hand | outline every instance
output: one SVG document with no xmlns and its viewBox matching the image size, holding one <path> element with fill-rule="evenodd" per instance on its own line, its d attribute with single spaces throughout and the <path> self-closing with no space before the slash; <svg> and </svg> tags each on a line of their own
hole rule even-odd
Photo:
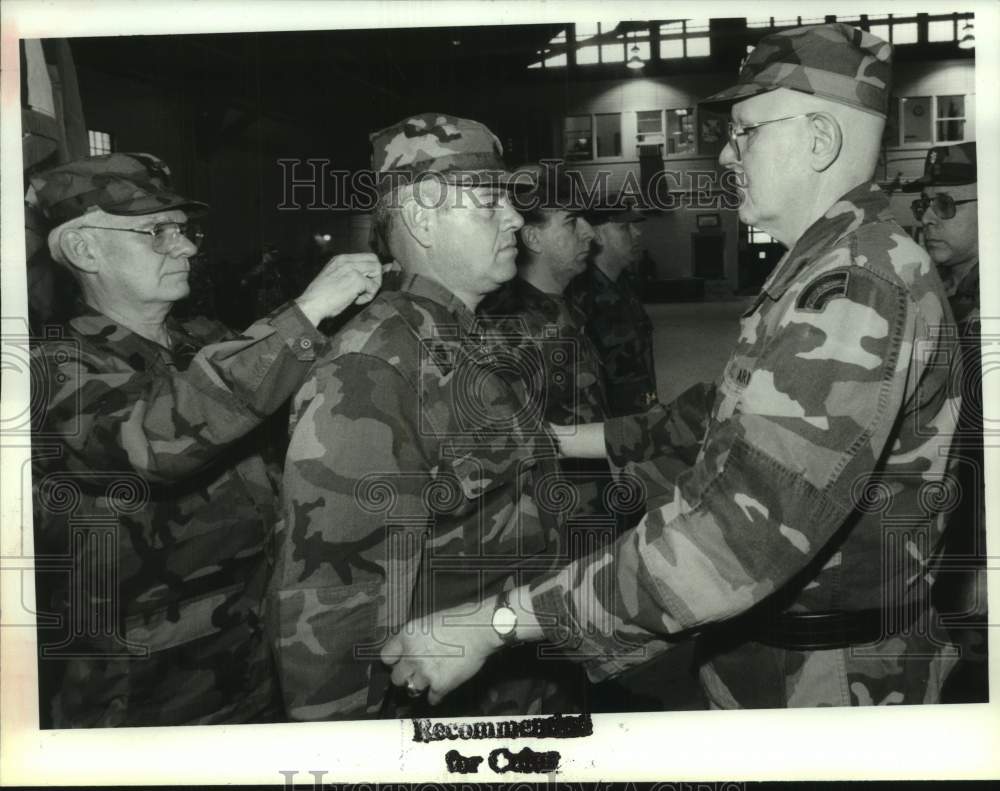
<svg viewBox="0 0 1000 791">
<path fill-rule="evenodd" d="M 365 305 L 373 299 L 381 285 L 383 268 L 376 256 L 370 253 L 338 255 L 328 262 L 301 295 L 295 300 L 301 310 L 315 326 L 325 318 L 337 316 L 351 304 Z"/>
<path fill-rule="evenodd" d="M 424 618 L 412 621 L 390 639 L 381 652 L 382 662 L 393 667 L 391 678 L 393 684 L 417 691 L 427 690 L 429 703 L 434 706 L 448 693 L 476 674 L 490 655 L 501 647 L 502 643 L 488 621 L 493 608 L 484 603 L 470 615 L 468 606 L 439 611 Z"/>
<path fill-rule="evenodd" d="M 591 423 L 566 426 L 550 423 L 549 427 L 557 441 L 559 454 L 564 458 L 601 459 L 607 457 L 604 435 L 604 423 Z"/>
</svg>

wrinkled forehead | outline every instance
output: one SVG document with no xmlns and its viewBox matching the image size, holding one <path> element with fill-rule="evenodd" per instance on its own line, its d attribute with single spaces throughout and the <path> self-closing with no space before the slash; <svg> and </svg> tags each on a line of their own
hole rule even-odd
<svg viewBox="0 0 1000 791">
<path fill-rule="evenodd" d="M 187 214 L 181 209 L 172 209 L 153 213 L 140 215 L 114 215 L 101 212 L 103 225 L 105 220 L 114 227 L 129 228 L 150 228 L 160 223 L 173 222 L 182 223 L 187 220 Z"/>
</svg>

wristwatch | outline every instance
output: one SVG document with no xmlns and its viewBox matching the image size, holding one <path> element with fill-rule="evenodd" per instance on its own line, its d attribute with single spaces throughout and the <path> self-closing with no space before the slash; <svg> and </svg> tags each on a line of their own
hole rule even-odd
<svg viewBox="0 0 1000 791">
<path fill-rule="evenodd" d="M 518 643 L 516 632 L 518 619 L 517 614 L 509 605 L 509 591 L 503 589 L 498 595 L 491 621 L 492 627 L 504 645 L 510 646 Z"/>
</svg>

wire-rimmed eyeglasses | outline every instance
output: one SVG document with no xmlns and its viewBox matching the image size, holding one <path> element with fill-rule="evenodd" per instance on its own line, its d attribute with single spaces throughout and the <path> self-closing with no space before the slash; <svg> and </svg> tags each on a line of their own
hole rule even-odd
<svg viewBox="0 0 1000 791">
<path fill-rule="evenodd" d="M 147 235 L 152 237 L 152 249 L 157 253 L 166 254 L 184 237 L 199 250 L 204 238 L 204 233 L 198 223 L 192 221 L 182 222 L 169 221 L 159 223 L 148 229 L 120 228 L 97 226 L 77 226 L 81 228 L 125 232 Z"/>
<path fill-rule="evenodd" d="M 730 121 L 727 128 L 729 141 L 732 146 L 738 161 L 742 158 L 738 140 L 740 136 L 748 135 L 750 131 L 765 125 L 804 117 L 809 117 L 813 113 L 803 113 L 764 121 L 746 125 L 741 125 L 734 122 Z"/>
</svg>

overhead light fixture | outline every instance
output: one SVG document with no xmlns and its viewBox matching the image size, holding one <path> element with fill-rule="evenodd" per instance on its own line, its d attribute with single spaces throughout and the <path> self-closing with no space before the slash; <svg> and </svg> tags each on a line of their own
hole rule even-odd
<svg viewBox="0 0 1000 791">
<path fill-rule="evenodd" d="M 630 50 L 630 56 L 626 64 L 627 68 L 635 70 L 644 68 L 644 62 L 640 55 L 640 50 L 634 39 L 633 41 L 633 45 Z"/>
<path fill-rule="evenodd" d="M 958 47 L 962 49 L 973 49 L 976 45 L 974 33 L 974 25 L 970 22 L 965 24 L 962 30 L 962 37 L 958 43 Z"/>
</svg>

